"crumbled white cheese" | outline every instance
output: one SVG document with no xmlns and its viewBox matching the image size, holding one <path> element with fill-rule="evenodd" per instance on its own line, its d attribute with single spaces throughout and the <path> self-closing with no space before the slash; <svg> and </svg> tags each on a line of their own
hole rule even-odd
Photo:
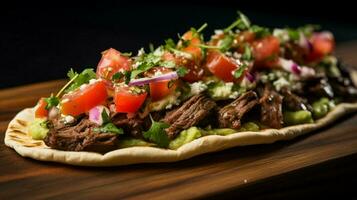
<svg viewBox="0 0 357 200">
<path fill-rule="evenodd" d="M 65 115 L 61 114 L 62 119 L 65 124 L 69 124 L 75 122 L 75 118 L 73 116 L 69 115 Z"/>
<path fill-rule="evenodd" d="M 91 79 L 89 82 L 89 84 L 93 84 L 101 80 L 99 79 Z"/>
<path fill-rule="evenodd" d="M 279 91 L 284 87 L 287 86 L 291 85 L 290 84 L 284 77 L 280 77 L 279 79 L 273 82 L 273 84 L 276 90 Z"/>
<path fill-rule="evenodd" d="M 180 102 L 181 101 L 177 98 L 179 97 L 181 93 L 180 92 L 176 92 L 176 93 L 168 95 L 168 96 L 163 99 L 159 100 L 160 101 L 151 102 L 149 105 L 149 110 L 152 111 L 159 111 L 165 109 L 169 109 L 173 107 L 174 105 L 178 105 Z"/>
<path fill-rule="evenodd" d="M 235 91 L 233 92 L 229 95 L 230 100 L 231 99 L 235 99 L 239 96 L 239 92 L 237 91 Z"/>
<path fill-rule="evenodd" d="M 154 77 L 160 76 L 164 74 L 160 71 L 158 70 L 154 73 Z"/>
<path fill-rule="evenodd" d="M 211 97 L 214 99 L 225 99 L 230 98 L 231 93 L 232 95 L 233 83 L 231 82 L 227 82 L 229 83 L 225 83 L 222 85 L 218 85 L 216 86 L 210 90 Z"/>
<path fill-rule="evenodd" d="M 88 85 L 89 84 L 84 84 L 80 86 L 80 90 L 84 90 Z"/>
<path fill-rule="evenodd" d="M 219 29 L 215 30 L 214 29 L 214 33 L 217 35 L 224 34 L 223 30 Z"/>
<path fill-rule="evenodd" d="M 274 29 L 273 34 L 275 37 L 279 38 L 282 43 L 289 41 L 290 39 L 289 35 L 287 31 L 283 29 Z"/>
<path fill-rule="evenodd" d="M 145 51 L 143 47 L 140 49 L 139 50 L 137 56 L 139 57 L 145 54 Z"/>
<path fill-rule="evenodd" d="M 200 93 L 206 90 L 207 89 L 207 85 L 202 82 L 203 81 L 197 81 L 199 82 L 195 82 L 191 84 L 190 85 L 190 95 L 192 95 L 192 96 Z"/>
</svg>

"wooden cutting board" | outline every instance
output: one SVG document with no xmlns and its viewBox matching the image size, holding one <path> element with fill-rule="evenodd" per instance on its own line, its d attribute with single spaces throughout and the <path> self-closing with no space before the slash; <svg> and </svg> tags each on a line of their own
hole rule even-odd
<svg viewBox="0 0 357 200">
<path fill-rule="evenodd" d="M 346 176 L 355 171 L 357 156 L 357 114 L 352 114 L 323 129 L 290 141 L 278 142 L 274 144 L 232 148 L 224 151 L 203 155 L 187 160 L 174 163 L 142 164 L 119 167 L 102 168 L 76 167 L 55 163 L 41 162 L 21 157 L 12 150 L 4 145 L 3 139 L 8 122 L 19 111 L 24 108 L 33 106 L 40 96 L 49 96 L 51 92 L 57 91 L 65 82 L 63 79 L 49 82 L 35 84 L 8 89 L 0 90 L 0 199 L 27 198 L 35 199 L 40 198 L 53 198 L 57 199 L 76 198 L 102 198 L 153 199 L 173 199 L 230 197 L 232 194 L 245 197 L 256 195 L 263 197 L 281 197 L 285 194 L 296 195 L 303 194 L 297 191 L 325 190 L 324 186 L 332 177 Z M 339 46 L 338 54 L 350 64 L 357 66 L 357 58 L 354 53 L 357 49 L 357 43 L 350 43 Z M 306 181 L 317 184 L 306 186 L 300 183 Z"/>
</svg>

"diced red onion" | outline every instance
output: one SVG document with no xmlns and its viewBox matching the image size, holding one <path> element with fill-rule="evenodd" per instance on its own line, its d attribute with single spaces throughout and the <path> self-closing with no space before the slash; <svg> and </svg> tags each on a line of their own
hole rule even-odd
<svg viewBox="0 0 357 200">
<path fill-rule="evenodd" d="M 255 79 L 254 75 L 250 74 L 252 73 L 247 72 L 246 74 L 245 72 L 245 78 L 248 79 L 252 84 L 255 80 Z"/>
<path fill-rule="evenodd" d="M 292 60 L 288 60 L 283 58 L 279 58 L 279 62 L 282 68 L 286 71 L 299 75 L 301 71 L 299 66 L 294 62 Z"/>
<path fill-rule="evenodd" d="M 290 72 L 297 75 L 304 77 L 312 76 L 315 75 L 315 70 L 312 68 L 304 66 L 300 66 L 296 63 L 291 60 L 288 60 L 283 58 L 279 58 L 279 61 L 280 65 L 285 71 Z"/>
<path fill-rule="evenodd" d="M 167 80 L 176 79 L 178 78 L 178 74 L 175 72 L 171 72 L 162 75 L 150 78 L 143 78 L 132 80 L 130 81 L 128 85 L 131 86 L 135 86 L 148 84 L 153 82 L 157 82 Z"/>
<path fill-rule="evenodd" d="M 295 74 L 299 74 L 297 75 L 301 74 L 301 67 L 295 63 L 294 62 L 291 66 L 291 71 Z"/>
<path fill-rule="evenodd" d="M 101 106 L 97 106 L 93 108 L 89 111 L 89 120 L 99 125 L 102 125 L 103 123 L 102 112 L 106 112 L 108 115 L 109 116 L 110 112 L 109 114 L 109 109 L 104 106 L 100 105 Z"/>
</svg>

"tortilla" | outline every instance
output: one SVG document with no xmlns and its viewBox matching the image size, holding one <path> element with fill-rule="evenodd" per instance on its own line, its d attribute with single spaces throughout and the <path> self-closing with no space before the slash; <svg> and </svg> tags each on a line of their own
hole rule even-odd
<svg viewBox="0 0 357 200">
<path fill-rule="evenodd" d="M 213 135 L 205 136 L 195 140 L 182 146 L 176 150 L 164 149 L 153 147 L 132 147 L 114 150 L 103 155 L 95 152 L 78 152 L 64 151 L 52 149 L 46 146 L 42 140 L 33 140 L 27 133 L 27 125 L 34 120 L 33 108 L 24 109 L 16 115 L 9 125 L 5 135 L 5 144 L 12 148 L 22 156 L 44 161 L 50 161 L 82 166 L 115 166 L 139 163 L 173 162 L 190 158 L 199 155 L 211 152 L 215 152 L 233 147 L 257 144 L 269 144 L 281 140 L 289 140 L 301 135 L 305 134 L 332 123 L 339 118 L 348 113 L 357 111 L 357 103 L 342 103 L 337 106 L 323 118 L 311 124 L 304 124 L 286 127 L 281 129 L 268 129 L 257 132 L 238 132 L 227 136 Z"/>
</svg>

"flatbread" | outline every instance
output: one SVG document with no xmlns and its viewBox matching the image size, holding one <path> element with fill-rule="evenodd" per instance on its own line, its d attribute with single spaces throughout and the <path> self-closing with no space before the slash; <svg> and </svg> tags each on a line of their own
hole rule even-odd
<svg viewBox="0 0 357 200">
<path fill-rule="evenodd" d="M 190 158 L 205 153 L 218 151 L 232 147 L 259 144 L 267 144 L 282 140 L 289 140 L 296 137 L 310 132 L 332 123 L 340 117 L 349 113 L 357 111 L 357 103 L 343 103 L 336 106 L 328 115 L 312 124 L 306 124 L 291 126 L 280 129 L 268 129 L 257 132 L 238 132 L 227 136 L 213 135 L 205 136 L 195 140 L 182 146 L 176 150 L 163 149 L 154 147 L 132 147 L 115 150 L 105 154 L 101 154 L 92 152 L 74 152 L 51 149 L 45 145 L 43 141 L 37 140 L 33 140 L 27 133 L 27 125 L 34 120 L 33 108 L 21 110 L 10 123 L 5 135 L 5 144 L 12 148 L 22 156 L 44 161 L 48 161 L 64 163 L 73 165 L 88 166 L 115 166 L 132 164 L 137 163 L 146 163 L 173 162 Z"/>
</svg>

